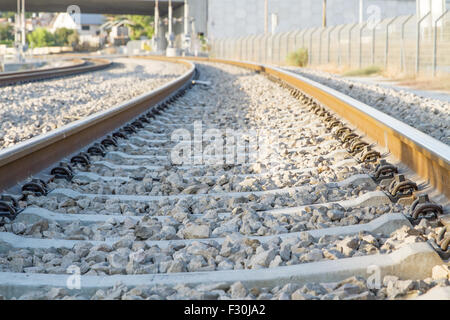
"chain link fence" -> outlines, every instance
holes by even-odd
[[[407,74],[441,74],[450,73],[450,14],[448,10],[434,21],[428,15],[419,20],[415,15],[390,18],[379,21],[359,24],[340,25],[326,28],[313,28],[269,35],[258,35],[236,38],[217,39],[211,42],[211,57],[250,61],[269,64],[286,65],[288,54],[302,48],[308,49],[308,65],[323,65],[327,64],[355,69],[371,66],[376,66],[392,72],[401,72]]]

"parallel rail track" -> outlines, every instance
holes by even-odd
[[[44,68],[36,70],[13,72],[4,73],[0,74],[0,86],[14,85],[15,84],[48,79],[65,76],[73,75],[105,69],[111,65],[110,61],[102,59],[88,59],[84,60],[80,59],[75,59],[73,64],[67,66],[51,68]]]
[[[221,121],[213,118],[220,108],[195,106],[197,102],[189,100],[189,89],[196,74],[195,65],[185,60],[175,60],[191,67],[184,75],[157,90],[111,109],[0,152],[0,189],[25,195],[22,201],[37,204],[42,208],[31,206],[22,211],[16,202],[7,197],[3,197],[3,215],[24,224],[27,230],[40,227],[44,221],[57,224],[61,230],[79,221],[80,226],[102,228],[115,226],[108,237],[98,241],[88,234],[62,240],[48,235],[38,239],[12,231],[0,233],[0,251],[37,250],[42,253],[56,253],[52,248],[71,254],[83,246],[106,246],[110,255],[84,256],[97,264],[85,267],[81,290],[72,292],[90,296],[100,289],[106,290],[120,281],[131,287],[142,285],[191,285],[243,282],[247,287],[271,288],[289,283],[298,283],[340,281],[351,276],[367,277],[370,266],[377,265],[382,275],[393,275],[409,279],[422,279],[430,276],[431,268],[448,258],[448,239],[442,226],[448,225],[446,210],[431,201],[414,183],[398,173],[395,167],[386,162],[379,148],[371,145],[372,141],[383,147],[448,197],[449,147],[365,105],[309,80],[276,68],[235,61],[192,59],[230,64],[263,73],[290,92],[299,105],[283,109],[276,119],[257,118],[249,123],[247,129],[253,125],[270,138],[277,123],[286,125],[280,133],[302,140],[305,136],[316,144],[291,149],[273,148],[266,172],[253,169],[259,162],[233,166],[193,165],[170,166],[171,134],[174,130],[188,127],[196,120],[212,117],[213,124]],[[429,217],[431,226],[442,232],[435,241],[407,244],[393,251],[377,255],[345,256],[341,241],[342,253],[320,253],[321,243],[352,236],[374,234],[380,243],[401,227],[408,229],[419,222],[421,217]],[[47,273],[35,265],[32,273],[24,273],[23,265],[17,272],[0,272],[0,294],[9,297],[18,296],[30,290],[66,286],[67,275],[61,275],[61,270]],[[215,187],[220,179],[233,180],[228,190],[210,188],[207,184],[173,193],[153,193],[145,189],[145,183],[166,181],[169,177],[164,172],[185,174],[195,167],[201,172],[198,177],[186,175],[187,185],[206,177]],[[338,174],[343,167],[354,167],[347,177],[309,189],[308,183],[289,186],[283,177],[308,172],[321,176],[322,171],[303,165],[309,161],[308,154],[327,163],[329,172]],[[174,260],[148,263],[136,272],[132,263],[114,262],[123,250],[142,255],[140,247],[159,256],[161,252],[171,252]],[[241,267],[232,259],[234,242],[226,237],[225,228],[243,233],[246,239],[236,240],[249,259]],[[278,179],[272,186],[261,189],[247,189],[235,186],[252,179],[273,178],[278,174]],[[307,201],[296,195],[333,190],[334,197]],[[213,269],[205,260],[203,250],[210,252],[218,251],[222,256]],[[294,262],[294,251],[303,252],[299,243],[308,242],[314,249],[305,253],[305,260]],[[126,212],[104,211],[107,204],[120,211],[127,209],[133,213],[136,225],[128,232],[124,226],[131,223]],[[264,235],[251,228],[244,232],[244,220],[254,225],[259,218],[268,233]],[[192,253],[199,266],[180,263],[187,251]],[[176,213],[184,200],[191,203],[191,214]],[[388,212],[363,219],[360,210]],[[216,203],[203,212],[199,204],[213,198]],[[217,229],[206,232],[201,225],[212,220]],[[283,228],[266,224],[267,219],[283,221]],[[193,225],[200,226],[195,235],[187,235]],[[31,176],[41,179],[17,185]],[[175,213],[162,214],[162,205],[167,207]],[[159,230],[148,233],[146,222]],[[131,232],[137,242],[124,240]],[[276,162],[288,162],[286,167],[275,167]],[[170,232],[173,225],[179,229],[175,236]],[[239,202],[248,203],[249,207],[240,208]],[[66,164],[54,165],[63,158]],[[305,224],[305,216],[314,219]],[[211,93],[214,88],[201,89]],[[237,223],[242,229],[233,229]]]

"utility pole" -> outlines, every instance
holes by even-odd
[[[269,20],[268,15],[268,0],[265,0],[265,9],[264,13],[265,15],[264,20],[265,18],[264,23],[264,32],[266,36],[268,33],[268,18]]]
[[[25,6],[25,0],[17,0],[17,14],[15,20],[15,46],[17,50],[18,58],[19,60],[23,60],[24,56],[24,51],[26,44],[26,29]]]
[[[22,0],[22,10],[21,14],[22,26],[22,46],[25,47],[26,41],[26,26],[25,9],[25,0]]]
[[[323,8],[322,23],[322,27],[325,28],[327,27],[327,0],[323,0]]]
[[[17,0],[17,13],[15,17],[15,43],[17,46],[20,42],[20,34],[21,16],[21,8],[20,10],[21,4],[21,0]]]
[[[169,0],[168,15],[168,27],[169,47],[172,48],[173,46],[173,15],[172,0]]]

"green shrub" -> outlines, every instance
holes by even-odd
[[[35,48],[40,47],[63,46],[70,46],[74,47],[78,45],[79,37],[76,31],[71,29],[63,28],[58,28],[53,34],[47,30],[43,28],[37,28],[32,32],[27,35],[27,39],[31,46]]]
[[[14,44],[14,40],[0,40],[0,45],[5,45],[9,47],[12,47]]]
[[[76,48],[79,46],[79,36],[77,32],[74,32],[70,34],[67,39],[67,45],[68,45],[75,49]]]
[[[76,32],[75,31],[75,30],[64,28],[59,28],[55,30],[54,34],[55,44],[59,46],[63,46],[70,45],[72,44],[69,42],[69,37]]]
[[[13,26],[8,23],[6,24],[0,24],[0,42],[7,44],[13,42],[14,42],[14,31]]]
[[[289,54],[287,58],[287,61],[289,65],[297,66],[302,67],[306,66],[308,62],[308,50],[304,48],[301,48],[296,51]]]
[[[45,47],[54,46],[55,44],[55,38],[53,34],[47,30],[43,28],[37,28],[32,32],[27,35],[27,37],[28,41],[32,47],[36,48],[37,47]]]

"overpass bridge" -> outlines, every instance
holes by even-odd
[[[207,0],[91,0],[0,0],[0,11],[15,11],[19,14],[18,29],[22,31],[16,35],[16,42],[18,46],[24,47],[26,43],[25,27],[25,12],[67,12],[70,7],[75,5],[79,7],[80,13],[121,14],[133,14],[154,16],[155,20],[155,35],[153,39],[153,45],[156,51],[161,52],[168,49],[170,55],[177,54],[177,48],[190,48],[190,34],[199,32],[206,33],[206,17],[201,14],[206,12],[207,4]]]
[[[80,7],[82,13],[122,14],[155,15],[156,0],[25,0],[25,10],[31,12],[65,12],[69,6],[76,5]],[[2,0],[0,3],[0,11],[17,11],[17,4],[18,0]],[[164,16],[168,14],[169,0],[159,0],[158,3],[160,14]],[[176,10],[184,5],[184,0],[171,0],[173,9]]]

